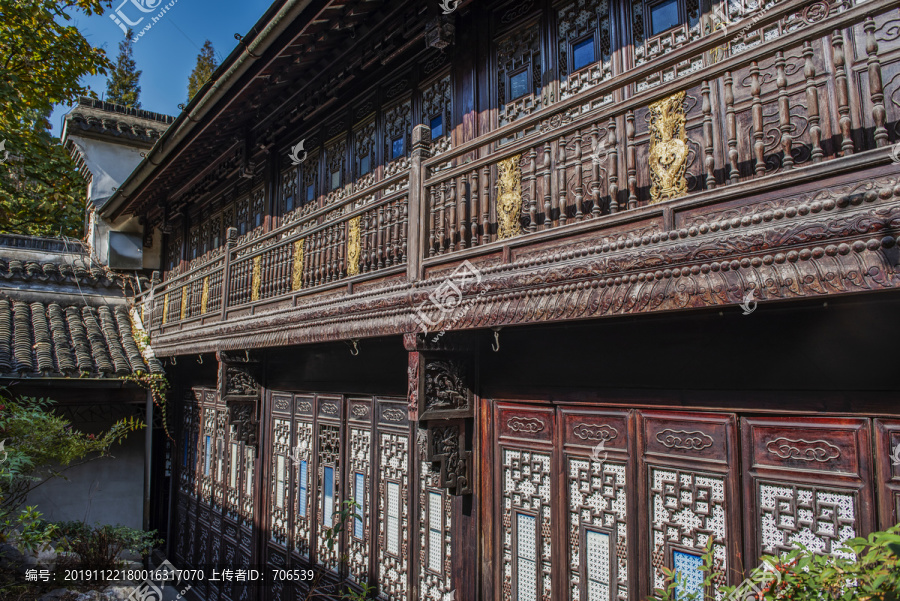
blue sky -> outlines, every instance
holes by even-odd
[[[270,5],[266,2],[226,0],[175,0],[174,4],[134,44],[134,58],[142,74],[140,78],[141,92],[141,109],[177,116],[180,111],[176,105],[186,102],[188,78],[195,65],[197,56],[205,40],[210,39],[221,62],[238,43],[233,34],[245,35]],[[90,17],[78,14],[72,21],[93,46],[105,48],[108,56],[114,63],[118,53],[118,44],[125,38],[119,26],[109,17],[119,7],[122,14],[133,22],[144,19],[134,26],[136,34],[173,0],[124,0],[113,0],[112,8],[103,15]],[[86,77],[83,81],[102,98],[106,96],[106,76]],[[51,121],[54,135],[60,136],[63,116],[71,107],[59,104],[52,114]],[[132,2],[155,8],[154,12],[142,13]]]

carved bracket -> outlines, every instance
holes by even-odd
[[[425,460],[434,464],[440,473],[439,484],[453,495],[473,494],[472,461],[472,452],[467,447],[468,420],[454,420],[448,421],[431,423],[426,431]]]
[[[259,423],[258,412],[261,389],[257,375],[257,361],[246,352],[230,352],[220,351],[217,355],[220,362],[219,375],[219,391],[228,408],[229,424],[236,427],[236,440],[255,447],[259,445]]]
[[[455,36],[455,26],[451,18],[447,15],[442,15],[429,21],[426,25],[425,37],[426,47],[430,48],[443,49],[453,44]]]

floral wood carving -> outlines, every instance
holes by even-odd
[[[359,274],[359,266],[361,250],[360,241],[360,224],[361,216],[356,216],[348,221],[347,256],[347,275],[351,276]]]
[[[260,299],[261,283],[261,256],[256,256],[253,261],[251,284],[251,301],[256,301]]]
[[[544,430],[545,424],[543,421],[535,418],[517,417],[512,417],[507,422],[507,427],[514,432],[527,433],[536,433]]]
[[[460,360],[448,358],[430,359],[425,362],[423,391],[424,397],[424,409],[421,419],[427,419],[435,413],[450,412],[454,414],[467,413],[471,411],[470,391],[467,379],[467,372],[466,365]]]
[[[244,400],[234,400],[228,402],[229,425],[235,426],[236,435],[235,440],[256,447],[258,444],[258,419],[256,413],[256,409],[257,405],[256,401]]]
[[[498,239],[511,238],[521,233],[521,217],[522,201],[520,160],[522,155],[517,155],[498,162],[498,178],[497,183],[498,191],[497,210],[498,232]]]
[[[573,434],[583,440],[606,441],[617,438],[618,432],[614,427],[607,424],[597,425],[592,425],[584,423],[579,423],[573,429]]]
[[[204,277],[201,295],[200,314],[202,315],[206,313],[208,301],[209,291],[209,276]]]
[[[464,429],[457,423],[446,425],[435,425],[428,430],[426,453],[426,460],[435,464],[439,468],[440,474],[439,485],[454,495],[472,494],[472,483],[469,474],[469,467],[471,463],[471,452],[464,449]]]
[[[649,105],[650,121],[650,149],[649,154],[651,189],[650,188],[651,204],[679,197],[687,193],[687,182],[685,175],[687,164],[688,148],[685,127],[684,101],[685,93],[683,91]]]
[[[664,447],[686,450],[702,450],[713,445],[713,438],[701,431],[690,431],[666,429],[657,433],[656,438]]]
[[[230,396],[239,396],[243,397],[259,395],[259,385],[253,376],[249,371],[239,367],[229,365],[226,368],[226,378],[224,395],[226,398]]]
[[[826,462],[837,458],[841,456],[840,448],[824,440],[817,440],[809,441],[802,439],[789,439],[782,436],[767,443],[766,448],[767,452],[776,456],[781,459],[797,459],[807,461]]]

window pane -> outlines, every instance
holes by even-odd
[[[216,446],[217,451],[216,466],[216,470],[217,474],[216,478],[218,482],[222,482],[222,474],[224,459],[223,447],[224,443],[220,440],[218,440]]]
[[[651,35],[656,35],[669,29],[679,24],[678,9],[677,0],[667,0],[650,8],[651,18]]]
[[[517,513],[516,528],[516,546],[517,564],[516,573],[517,577],[516,588],[519,601],[537,601],[537,575],[536,526],[535,517],[525,514]]]
[[[237,443],[231,443],[231,454],[230,485],[231,489],[236,487],[237,473],[237,465],[239,461],[239,448]]]
[[[252,494],[253,490],[253,475],[254,451],[252,447],[245,447],[246,461],[245,488],[245,494],[248,495]]]
[[[528,74],[527,70],[516,74],[510,77],[510,100],[514,100],[528,94]]]
[[[429,569],[438,572],[442,572],[443,553],[442,555],[443,542],[442,517],[443,519],[442,497],[441,493],[429,492],[428,519],[429,517],[428,564]]]
[[[443,128],[442,115],[438,115],[430,120],[430,124],[431,134],[432,139],[436,139],[443,136]]]
[[[187,466],[187,460],[189,453],[189,446],[186,440],[183,444],[183,449],[182,466],[185,467]]]
[[[404,137],[399,137],[401,138],[393,139],[391,147],[392,149],[391,154],[391,158],[394,159],[398,158],[404,155]]]
[[[314,184],[310,184],[307,188],[306,195],[306,201],[308,202],[314,200],[315,196],[315,186]]]
[[[360,176],[365,175],[369,173],[371,168],[370,161],[370,155],[366,155],[360,159]]]
[[[354,536],[359,539],[363,539],[363,522],[362,518],[364,514],[365,506],[365,482],[363,473],[356,473],[354,481],[354,501],[360,506],[354,510],[357,515],[354,519]]]
[[[204,471],[204,475],[209,475],[210,471],[211,441],[211,438],[208,434],[205,438],[205,456]]]
[[[293,197],[292,195],[285,197],[285,212],[290,212],[293,208]]]
[[[331,174],[331,189],[333,190],[339,188],[341,184],[341,175],[340,171],[336,171]]]
[[[280,508],[284,508],[284,493],[285,471],[284,457],[279,454],[276,458],[276,500],[275,498],[276,507]]]
[[[586,535],[586,550],[588,593],[589,599],[611,599],[609,587],[610,577],[609,535],[603,533],[587,530]]]
[[[323,510],[323,523],[326,528],[331,528],[333,524],[334,496],[334,469],[331,467],[324,467],[323,500],[324,505]]]
[[[300,462],[298,473],[299,489],[298,514],[302,517],[306,517],[307,513],[307,501],[308,487],[307,483],[308,471],[308,466],[307,461],[304,460]]]
[[[676,550],[673,550],[673,565],[676,572],[680,574],[679,579],[680,583],[676,590],[676,599],[689,599],[693,595],[702,596],[704,574],[701,569],[702,559],[699,555],[695,555]]]
[[[594,42],[593,35],[587,39],[580,42],[574,45],[572,50],[573,56],[573,70],[578,70],[594,62],[595,62],[594,47]]]
[[[399,539],[400,535],[399,522],[400,488],[399,484],[394,482],[387,482],[387,493],[386,544],[387,551],[395,555],[399,555],[400,543]]]

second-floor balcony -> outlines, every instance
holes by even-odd
[[[495,294],[528,295],[527,273],[558,269],[560,260],[607,254],[606,273],[568,273],[565,286],[618,285],[620,281],[651,282],[694,270],[706,272],[737,262],[772,264],[813,244],[838,246],[848,236],[837,227],[829,231],[828,220],[851,219],[857,207],[897,202],[900,190],[895,184],[900,165],[892,146],[900,140],[900,49],[897,7],[887,0],[870,0],[853,5],[782,2],[674,49],[656,53],[653,59],[529,113],[507,115],[496,130],[450,148],[444,138],[433,143],[429,126],[413,126],[408,161],[328,196],[327,202],[305,204],[246,233],[230,228],[223,246],[193,260],[184,270],[172,270],[142,298],[153,335],[168,335],[267,314],[305,311],[308,319],[349,320],[348,298],[361,315],[377,309],[396,332],[417,330],[416,307],[465,259],[481,274],[522,271],[521,280],[507,279]],[[748,257],[736,260],[727,233],[805,218],[821,218],[801,239],[776,240],[767,234],[740,249]],[[890,235],[896,217],[889,211],[862,231]],[[704,248],[695,255],[667,251],[676,244]],[[615,260],[611,257],[640,248],[644,258]],[[778,32],[745,42],[749,30]],[[762,274],[751,286],[762,290],[767,284]],[[302,180],[289,192],[293,199],[303,190]]]

